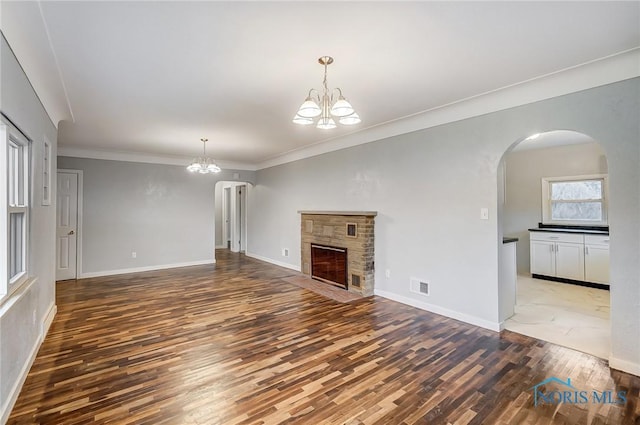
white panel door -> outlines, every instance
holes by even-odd
[[[609,246],[585,245],[585,280],[589,282],[605,284],[609,284]]]
[[[548,276],[555,276],[556,271],[555,256],[555,243],[553,242],[532,240],[530,242],[530,263],[531,273]]]
[[[556,277],[584,281],[584,244],[558,242],[556,245]]]
[[[77,223],[78,201],[78,175],[74,173],[58,172],[57,177],[57,210],[56,219],[57,223],[56,230],[56,280],[76,279],[77,246]]]

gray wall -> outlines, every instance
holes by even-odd
[[[235,172],[247,179],[253,179],[253,172],[226,170],[218,175],[203,175],[190,173],[182,166],[64,157],[58,157],[58,169],[83,170],[83,178],[82,267],[82,276],[93,276],[135,269],[161,267],[209,262],[214,261],[214,189],[217,181]],[[138,255],[132,259],[133,250]]]
[[[46,318],[53,313],[55,305],[55,205],[41,206],[42,192],[42,163],[45,135],[52,144],[52,156],[55,157],[56,151],[57,130],[47,115],[6,41],[4,37],[0,37],[0,88],[0,110],[31,139],[31,180],[30,239],[29,263],[30,275],[34,280],[25,288],[9,298],[0,308],[0,424],[8,414],[8,410],[30,365],[31,356],[35,354],[44,332]],[[55,164],[54,162],[52,181],[52,199],[55,199]]]
[[[541,178],[548,177],[570,176],[607,173],[607,164],[604,152],[598,143],[583,144],[526,150],[508,153],[505,158],[506,164],[506,197],[503,214],[503,230],[505,235],[518,237],[517,248],[517,254],[518,274],[528,274],[530,269],[529,252],[529,228],[536,227],[542,218]]]
[[[375,245],[376,286],[379,293],[472,322],[495,328],[498,324],[498,283],[499,249],[503,231],[498,217],[502,212],[498,200],[498,170],[502,156],[510,147],[531,134],[558,129],[582,132],[599,141],[607,154],[610,180],[611,280],[612,366],[640,372],[640,283],[640,129],[638,125],[640,78],[629,80],[423,130],[258,171],[256,186],[249,191],[249,254],[276,262],[285,262],[294,267],[300,267],[300,219],[297,210],[377,210]],[[413,276],[431,281],[431,297],[422,297],[409,292],[409,280]],[[490,220],[480,220],[480,207],[489,207]],[[281,256],[282,247],[289,247],[294,256],[286,259]],[[390,269],[391,277],[385,279],[385,269]]]

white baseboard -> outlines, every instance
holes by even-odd
[[[44,341],[45,338],[54,319],[57,312],[57,305],[54,303],[52,303],[48,310],[46,315],[42,324],[41,335],[41,341]]]
[[[609,368],[619,370],[636,376],[640,376],[640,364],[632,362],[626,360],[618,359],[610,355],[609,360]]]
[[[4,424],[7,422],[13,408],[18,397],[32,365],[33,365],[40,347],[44,339],[44,335],[40,335],[33,347],[26,361],[23,366],[14,385],[9,392],[9,396],[2,406],[0,406],[0,424]]]
[[[124,269],[106,270],[104,271],[83,273],[79,278],[89,278],[124,274],[141,272],[158,270],[192,266],[210,264],[214,264],[216,259],[206,259],[208,260],[203,260],[188,262],[159,265],[141,267]]]
[[[228,247],[225,245],[217,245],[216,244],[215,249],[225,249]]]
[[[300,266],[295,265],[271,259],[271,258],[261,256],[253,253],[247,252],[245,252],[245,255],[249,257],[263,261],[269,263],[282,267],[286,268],[300,272],[301,271]]]
[[[373,292],[379,296],[424,310],[464,322],[473,325],[481,327],[492,331],[499,332],[500,330],[500,323],[488,321],[480,318],[455,311],[404,296],[382,290],[377,289]]]

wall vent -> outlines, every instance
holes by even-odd
[[[361,286],[361,279],[359,275],[352,274],[351,281],[351,285],[354,287],[360,288]]]
[[[413,276],[410,280],[410,290],[415,293],[427,296],[431,295],[430,294],[430,286],[429,282],[423,279],[413,278]]]

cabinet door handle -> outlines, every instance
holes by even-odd
[[[560,238],[557,236],[551,236],[553,237],[549,237],[549,239],[556,240]]]
[[[588,246],[585,246],[585,255],[589,255],[589,253]]]

